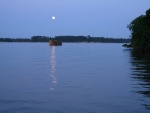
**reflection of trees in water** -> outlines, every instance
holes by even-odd
[[[131,55],[132,59],[131,62],[133,65],[133,70],[132,68],[133,73],[132,75],[134,76],[132,77],[138,81],[138,86],[135,92],[139,94],[141,94],[145,96],[144,103],[147,103],[142,105],[146,106],[144,107],[150,110],[150,103],[148,103],[148,101],[150,102],[150,56],[149,54],[145,54],[142,50],[133,50],[131,51]]]

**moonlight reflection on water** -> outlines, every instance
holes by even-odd
[[[51,56],[50,65],[51,63],[51,68],[50,75],[51,83],[52,83],[50,87],[50,90],[54,90],[57,83],[57,79],[55,75],[56,68],[56,64],[55,53],[55,46],[52,46]]]
[[[48,43],[17,43],[0,43],[0,109],[0,113],[66,113],[70,112],[73,113],[149,113],[150,111],[150,56],[146,57],[142,54],[135,51],[127,50],[121,47],[123,44],[107,43],[63,43],[63,46],[60,47],[56,46],[49,46]]]

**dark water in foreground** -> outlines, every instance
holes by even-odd
[[[0,113],[150,113],[150,60],[148,57],[144,57],[140,55],[136,52],[131,50],[127,50],[121,47],[122,44],[105,44],[97,43],[99,44],[85,43],[63,43],[63,46],[59,46],[55,47],[49,46],[48,43],[0,43]]]

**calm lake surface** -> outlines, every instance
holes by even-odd
[[[47,43],[0,43],[0,113],[150,113],[150,60],[148,57],[144,57],[137,52],[123,48],[122,44],[86,43],[65,43],[61,46],[51,46]]]

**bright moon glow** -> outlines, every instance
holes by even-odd
[[[55,20],[55,16],[52,16],[52,19]]]

